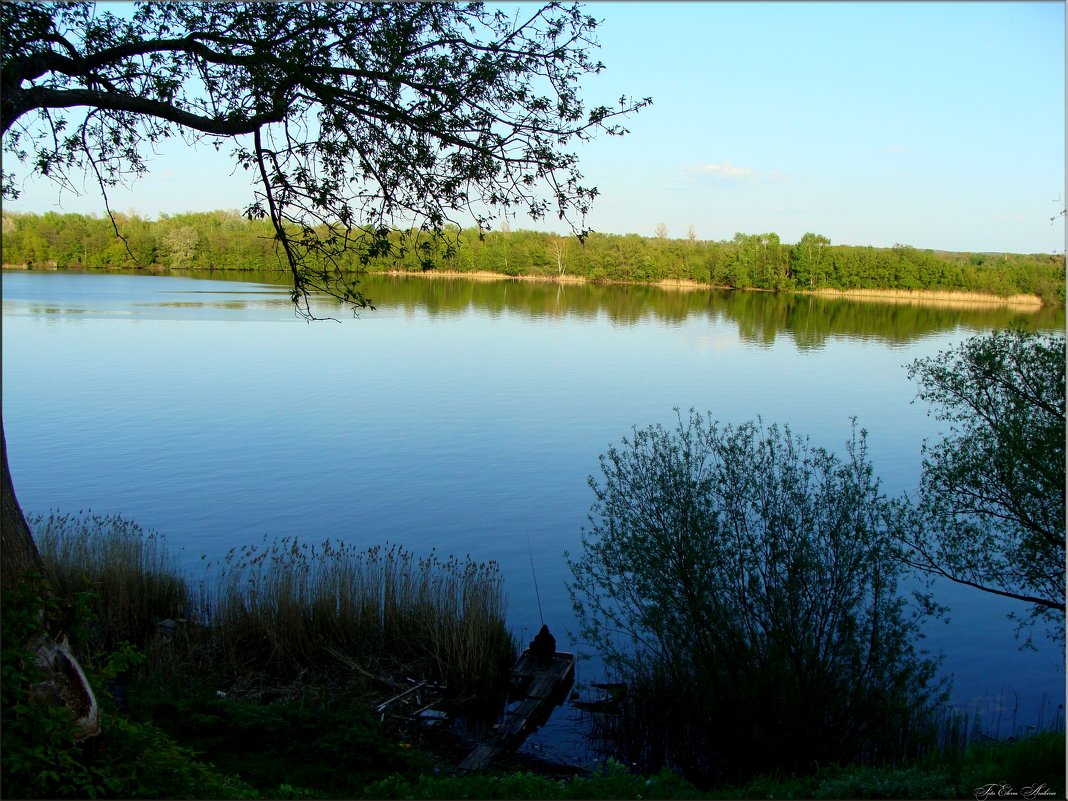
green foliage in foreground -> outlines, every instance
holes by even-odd
[[[919,249],[904,245],[884,248],[832,245],[826,237],[808,233],[796,244],[783,243],[775,233],[737,234],[730,240],[714,241],[590,233],[584,242],[550,233],[519,230],[490,232],[480,237],[477,231],[448,231],[449,247],[430,260],[436,269],[460,272],[487,271],[511,276],[580,277],[592,281],[656,282],[666,280],[689,280],[718,286],[775,290],[864,289],[963,291],[1000,295],[1036,294],[1049,303],[1065,304],[1065,256],[1053,254],[962,253]],[[115,236],[110,219],[74,214],[5,214],[3,220],[3,263],[85,268],[168,267],[221,270],[260,270],[278,265],[271,228],[265,220],[246,220],[233,210],[163,216],[156,222],[130,215],[115,215],[126,244]],[[338,266],[351,271],[403,270],[422,273],[432,252],[441,245],[417,233],[393,231],[389,238],[393,253],[379,255],[364,264],[356,250],[340,254]]]
[[[835,766],[820,769],[813,776],[785,779],[764,777],[735,788],[710,793],[707,797],[730,799],[771,798],[782,799],[873,799],[916,798],[975,799],[978,788],[994,786],[990,797],[1024,797],[1028,787],[1036,791],[1032,798],[1065,798],[1065,734],[1061,732],[1046,732],[1008,743],[990,742],[971,745],[962,750],[933,753],[911,766],[894,768],[843,767]]]
[[[312,695],[293,702],[264,705],[217,697],[205,687],[160,692],[165,682],[145,672],[165,670],[167,665],[145,660],[127,644],[108,654],[97,653],[85,639],[99,632],[89,610],[97,601],[82,594],[69,604],[44,596],[41,583],[25,585],[3,598],[2,738],[0,758],[3,797],[58,798],[312,799],[342,797],[436,799],[454,798],[573,799],[598,798],[973,798],[976,788],[994,783],[1018,789],[1046,785],[1059,797],[1064,797],[1064,733],[1045,733],[1010,744],[988,743],[931,755],[911,767],[884,769],[830,766],[800,778],[763,777],[738,787],[719,787],[703,793],[676,774],[636,775],[614,762],[600,775],[563,781],[529,773],[465,776],[431,773],[429,758],[391,736],[355,704],[326,704]],[[74,742],[64,711],[27,702],[27,688],[39,675],[28,652],[17,645],[45,627],[63,626],[89,655],[83,663],[104,706],[101,734],[82,743]],[[130,685],[130,714],[118,712],[105,687],[120,674],[142,676]],[[48,613],[42,622],[32,611],[43,605]]]
[[[208,756],[225,773],[239,775],[261,792],[269,795],[281,786],[313,788],[316,797],[351,797],[360,793],[365,785],[390,773],[413,776],[430,769],[429,759],[406,743],[392,741],[366,706],[294,702],[261,704],[218,697],[202,692],[182,699],[146,693],[131,701],[132,713],[141,718],[154,721],[174,739]]]
[[[667,771],[648,777],[630,774],[620,763],[611,763],[601,776],[568,780],[556,780],[526,772],[505,775],[439,776],[422,776],[412,782],[397,776],[371,784],[365,789],[363,798],[379,799],[678,799],[702,797],[690,783]]]
[[[1026,787],[1035,790],[1034,798],[1065,798],[1065,734],[1051,731],[1006,744],[988,743],[970,746],[964,750],[935,753],[911,766],[895,768],[850,767],[827,766],[808,776],[784,778],[768,775],[738,786],[717,788],[703,793],[668,770],[649,777],[631,774],[620,764],[612,762],[601,776],[560,781],[524,772],[505,776],[423,776],[416,780],[406,780],[398,776],[369,785],[364,792],[364,798],[399,799],[458,799],[481,798],[506,799],[671,799],[675,798],[742,799],[869,799],[918,798],[975,799],[977,789],[994,785],[993,798],[1012,789],[1022,797]]]
[[[3,597],[2,636],[2,742],[0,746],[0,781],[6,798],[256,798],[256,793],[249,785],[198,760],[190,749],[181,746],[150,723],[133,723],[104,706],[100,734],[78,743],[74,739],[72,722],[66,709],[35,701],[30,689],[43,676],[31,652],[21,645],[44,633],[56,616],[74,614],[68,632],[85,631],[84,624],[89,620],[84,602],[71,610],[45,591],[42,581],[28,581]],[[83,662],[98,698],[106,698],[105,683],[133,662],[128,648],[113,655]],[[47,611],[43,621],[36,612],[43,608]]]

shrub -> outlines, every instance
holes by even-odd
[[[37,635],[44,635],[62,617],[62,628],[72,635],[72,643],[81,636],[92,617],[84,600],[71,608],[46,590],[44,579],[28,582],[4,595],[2,625],[2,725],[0,731],[0,778],[6,798],[256,798],[254,791],[238,779],[218,773],[213,767],[197,761],[191,751],[181,747],[151,724],[134,723],[105,710],[99,734],[77,743],[68,709],[36,701],[31,687],[42,677],[33,655],[21,645]],[[121,670],[131,655],[126,648],[114,658],[104,660],[113,671]],[[98,696],[110,672],[90,676]]]
[[[391,740],[368,709],[284,702],[261,705],[201,692],[182,699],[143,695],[132,704],[131,714],[156,721],[176,740],[208,755],[222,771],[239,775],[265,793],[273,793],[287,783],[295,794],[302,788],[312,788],[331,797],[354,797],[368,782],[396,772],[410,776],[430,767],[426,757]]]
[[[365,787],[363,798],[378,799],[465,799],[469,798],[522,799],[690,799],[699,797],[693,785],[666,770],[650,777],[632,774],[623,766],[610,760],[600,774],[589,778],[576,778],[569,781],[555,780],[530,773],[517,773],[509,775],[422,776],[414,782],[397,775]]]
[[[620,713],[603,732],[620,755],[648,769],[671,766],[704,785],[752,775],[762,770],[809,771],[816,763],[885,760],[902,754],[926,712],[936,663],[916,649],[917,622],[896,592],[903,566],[892,536],[894,508],[881,493],[867,457],[865,432],[854,432],[844,460],[784,430],[755,423],[722,427],[693,412],[671,432],[659,426],[638,431],[601,457],[603,481],[589,480],[596,497],[578,559],[570,560],[572,597],[584,636],[600,650],[610,671],[629,686]],[[926,602],[915,613],[932,611]]]

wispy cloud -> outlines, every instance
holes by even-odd
[[[750,168],[736,166],[727,160],[720,163],[707,163],[700,165],[695,168],[698,171],[718,177],[735,178],[742,178],[755,176],[755,172]]]
[[[760,171],[747,167],[737,166],[729,161],[725,160],[718,163],[705,163],[685,166],[686,171],[708,176],[718,180],[732,180],[736,181],[760,179],[778,179],[784,177],[781,173]]]

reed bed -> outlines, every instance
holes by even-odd
[[[91,628],[94,645],[102,651],[110,651],[123,641],[143,643],[155,633],[160,619],[182,619],[193,606],[193,595],[162,535],[153,531],[146,532],[139,524],[120,516],[102,516],[89,513],[75,515],[54,513],[47,517],[39,516],[30,521],[48,578],[61,597],[72,599],[78,593],[91,592],[90,607],[95,616]]]
[[[452,689],[469,693],[484,685],[496,685],[506,676],[517,647],[506,627],[503,582],[496,564],[431,556],[420,558],[396,545],[363,549],[327,541],[316,547],[289,537],[273,542],[233,549],[201,589],[201,607],[227,666],[238,673],[250,659],[282,678],[337,663],[384,665],[388,673],[401,669],[443,682]]]
[[[431,555],[421,558],[397,545],[362,549],[328,541],[312,546],[293,537],[232,549],[221,562],[208,563],[198,584],[182,575],[162,536],[120,516],[54,514],[31,521],[48,575],[62,598],[90,591],[96,619],[92,647],[107,652],[126,640],[145,650],[150,658],[145,668],[157,676],[211,676],[228,684],[281,685],[312,677],[335,685],[343,673],[388,679],[401,675],[443,682],[454,698],[479,694],[504,686],[518,646],[505,625],[506,599],[498,565]]]
[[[882,303],[900,303],[974,309],[988,308],[992,305],[1020,307],[1039,307],[1043,305],[1042,299],[1034,294],[1018,294],[1003,296],[991,293],[950,290],[841,289],[804,290],[804,294],[810,294],[822,297],[838,297],[850,299],[876,301]]]

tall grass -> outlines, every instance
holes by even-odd
[[[504,686],[518,647],[505,625],[505,595],[498,565],[435,555],[420,558],[398,546],[359,549],[343,544],[308,545],[293,537],[234,549],[219,563],[211,563],[197,586],[181,573],[162,536],[120,516],[53,515],[31,521],[48,575],[62,597],[90,590],[97,619],[94,647],[108,651],[125,639],[147,650],[153,672],[208,675],[231,682],[254,677],[276,682],[291,682],[308,674],[334,677],[345,672],[387,678],[401,674],[442,681],[454,698]],[[159,622],[168,618],[180,622],[176,632],[160,631]]]
[[[161,619],[180,619],[193,609],[193,595],[162,535],[153,531],[146,532],[137,523],[120,516],[101,516],[90,513],[77,515],[53,513],[47,517],[39,516],[30,521],[48,577],[59,596],[71,598],[79,592],[93,592],[90,607],[96,618],[93,627],[95,645],[101,650],[111,651],[121,641],[144,642],[154,634]]]
[[[222,663],[236,673],[251,659],[282,678],[337,662],[380,665],[387,674],[402,668],[445,683],[454,691],[472,693],[485,684],[497,684],[505,678],[517,648],[505,625],[505,599],[498,565],[431,555],[422,559],[398,546],[377,546],[364,550],[328,541],[318,546],[283,537],[280,541],[232,549],[213,578],[201,585],[201,608],[220,648]]]

